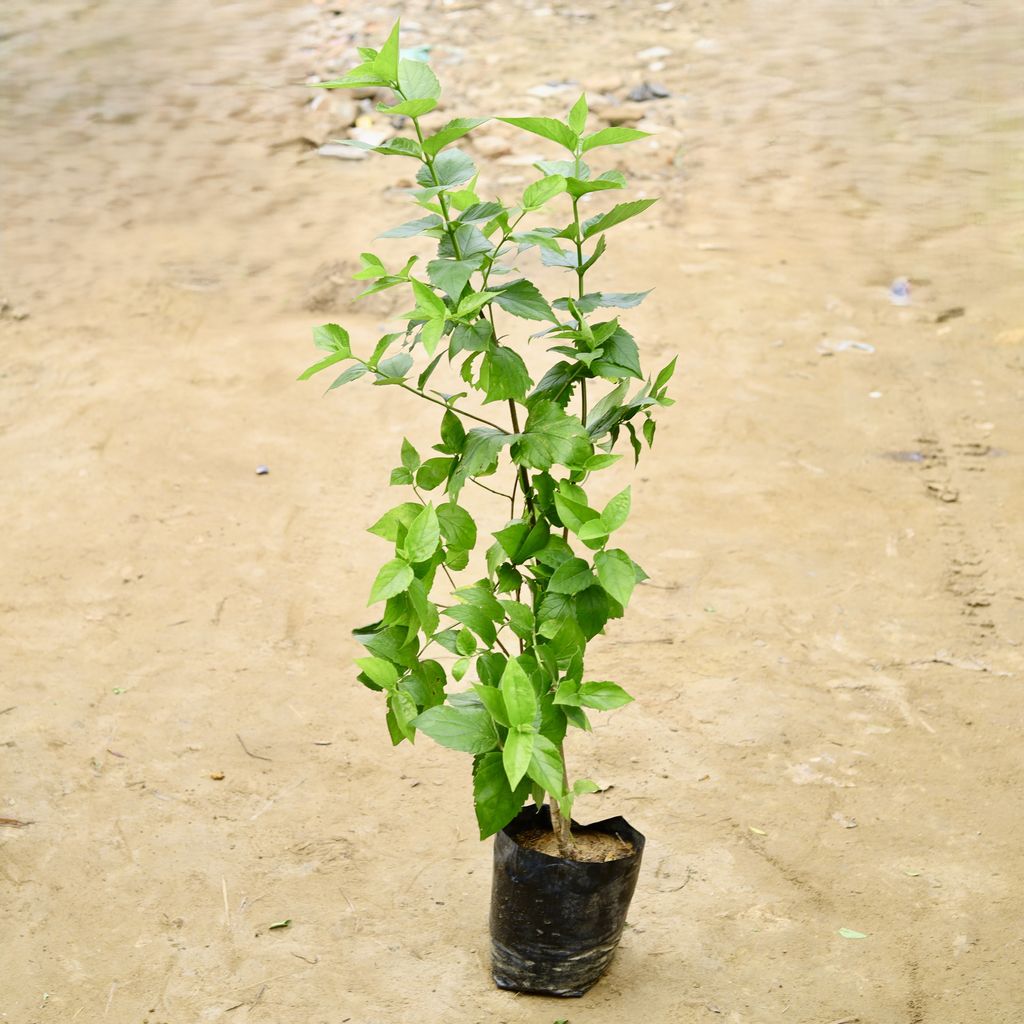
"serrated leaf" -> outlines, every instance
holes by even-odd
[[[404,591],[414,577],[412,568],[404,559],[396,558],[386,563],[379,571],[370,593],[369,604],[388,599]]]
[[[417,172],[416,181],[425,188],[438,187],[449,189],[466,183],[474,177],[476,169],[470,157],[459,149],[441,151],[433,161],[432,168],[426,164]]]
[[[482,261],[482,257],[478,256],[465,260],[444,259],[436,259],[427,264],[428,275],[432,283],[454,299],[458,299],[473,273],[478,270]]]
[[[441,96],[441,87],[434,73],[425,62],[406,59],[400,59],[398,63],[398,81],[400,90],[407,100],[422,100],[427,99],[435,101]]]
[[[449,493],[455,498],[462,486],[471,477],[491,473],[501,448],[513,441],[517,436],[491,427],[480,427],[471,429],[467,435],[463,453],[449,483]]]
[[[371,656],[355,659],[355,664],[378,686],[385,690],[392,690],[397,685],[399,677],[397,669],[391,662],[377,656]]]
[[[496,632],[494,622],[484,610],[472,604],[457,604],[445,609],[444,614],[469,627],[483,642],[489,648],[495,644]]]
[[[414,313],[421,315],[423,319],[438,319],[443,321],[448,311],[443,301],[430,287],[415,279],[409,279],[417,302],[417,308]]]
[[[503,287],[495,296],[494,301],[504,310],[515,316],[530,320],[558,322],[550,306],[535,285],[525,279],[521,279]]]
[[[424,140],[423,148],[428,156],[433,157],[446,145],[464,136],[477,127],[486,122],[487,118],[459,118],[450,121],[438,131]]]
[[[351,356],[350,338],[348,332],[337,324],[332,323],[316,327],[313,332],[314,344],[319,349],[332,353],[342,352],[346,355]]]
[[[589,222],[584,233],[584,238],[588,239],[614,226],[640,214],[653,205],[658,199],[645,199],[619,204],[606,213]]]
[[[414,742],[415,736],[415,728],[411,723],[418,713],[418,709],[410,694],[397,690],[389,694],[387,704],[390,712],[393,717],[398,731],[404,739]]]
[[[643,379],[639,361],[639,352],[633,336],[621,327],[616,327],[613,333],[602,344],[602,354],[600,359],[595,360],[592,364],[593,371],[604,377],[612,379],[621,379],[627,377]]]
[[[434,508],[428,505],[424,507],[408,528],[404,546],[406,558],[412,563],[424,562],[431,558],[437,549],[440,539],[440,534],[438,518]]]
[[[485,754],[495,749],[499,742],[492,718],[483,706],[454,706],[447,704],[428,709],[412,721],[414,726],[444,747],[472,754]]]
[[[530,765],[535,743],[542,738],[532,731],[522,731],[514,730],[509,732],[506,738],[502,754],[503,765],[510,787],[516,788],[524,778]]]
[[[577,417],[568,415],[554,402],[543,400],[532,403],[524,430],[514,449],[514,458],[522,465],[538,469],[545,470],[556,464],[573,467],[585,461],[592,452],[586,431]]]
[[[378,519],[367,531],[388,541],[397,542],[400,529],[406,529],[421,511],[423,506],[414,502],[406,502],[395,506]]]
[[[402,465],[413,473],[420,466],[420,458],[418,453],[414,446],[404,437],[401,446],[401,457]]]
[[[511,399],[520,402],[524,402],[527,391],[533,384],[524,362],[517,352],[507,346],[495,345],[483,357],[480,364],[479,386],[486,393],[484,404]]]
[[[595,581],[591,568],[585,560],[577,558],[572,558],[561,564],[555,571],[548,583],[548,592],[559,594],[575,594],[591,586]]]
[[[340,374],[331,384],[327,389],[328,392],[357,379],[363,376],[368,372],[368,368],[363,364],[359,363],[349,367]]]
[[[578,135],[569,127],[556,119],[545,117],[516,117],[514,118],[498,118],[503,122],[556,142],[574,153],[578,142]]]
[[[539,209],[553,198],[566,191],[566,179],[560,175],[549,175],[527,187],[523,193],[522,204],[524,211],[531,211]]]
[[[601,129],[584,138],[582,149],[584,153],[588,152],[592,149],[602,146],[622,144],[648,137],[650,133],[637,129],[617,126]]]
[[[508,616],[511,627],[518,637],[529,640],[531,636],[535,625],[533,612],[531,608],[521,602],[513,600],[503,600],[499,602]]]
[[[588,106],[585,94],[582,94],[570,110],[567,120],[570,128],[578,135],[582,133],[585,127],[588,114]]]
[[[531,756],[528,771],[530,778],[556,799],[564,794],[564,770],[562,758],[555,744],[545,736],[538,734],[532,747]]]
[[[379,51],[372,65],[374,73],[389,82],[396,82],[398,78],[399,52],[400,48],[399,36],[400,32],[400,21],[396,21],[386,41]]]
[[[619,548],[595,554],[594,560],[598,578],[603,588],[617,601],[625,607],[628,603],[636,583],[636,576],[632,561],[626,553]]]
[[[579,703],[583,706],[599,710],[611,710],[626,705],[634,699],[619,685],[608,681],[584,682],[578,689]]]
[[[377,110],[390,116],[404,116],[412,118],[418,118],[434,110],[437,105],[437,100],[432,98],[425,98],[421,99],[407,99],[391,106],[378,103]]]
[[[509,784],[501,752],[486,753],[475,761],[473,772],[474,805],[481,839],[485,839],[501,830],[517,815],[529,793],[529,781],[524,779],[515,790]]]
[[[468,551],[474,549],[477,538],[477,527],[471,516],[466,510],[455,504],[446,503],[438,506],[436,511],[441,532],[447,544],[455,548]]]
[[[538,708],[536,696],[532,683],[522,667],[518,658],[509,658],[501,678],[500,689],[506,710],[508,724],[513,727],[533,724]]]
[[[378,238],[403,238],[412,237],[443,226],[442,218],[434,213],[428,216],[404,223],[379,235]]]
[[[615,495],[607,504],[601,514],[601,518],[609,533],[619,529],[627,520],[631,504],[631,488],[627,486],[624,490]]]

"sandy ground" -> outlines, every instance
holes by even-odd
[[[332,318],[373,339],[391,306],[350,307],[354,258],[382,227],[407,219],[399,160],[348,161],[315,155],[335,108],[310,112],[304,80],[384,33],[395,10],[366,4],[7,0],[0,15],[4,99],[0,455],[3,550],[0,583],[0,815],[31,824],[0,827],[0,1019],[16,1023],[308,1024],[693,1022],[759,1024],[1006,1024],[1024,1019],[1021,794],[1024,387],[1020,51],[1024,22],[1015,3],[712,0],[699,4],[406,3],[407,42],[432,44],[453,114],[559,112],[574,95],[530,96],[541,83],[580,81],[615,105],[643,79],[672,93],[643,107],[654,134],[629,160],[638,193],[665,197],[653,214],[618,229],[600,283],[609,290],[657,289],[627,320],[651,365],[679,351],[678,398],[634,484],[634,512],[622,541],[654,575],[593,655],[596,678],[620,678],[639,698],[570,748],[574,770],[614,786],[579,806],[585,820],[622,812],[649,836],[645,867],[618,958],[603,983],[569,1005],[497,992],[486,974],[490,847],[476,840],[465,759],[425,742],[391,751],[375,697],[354,683],[348,664],[381,544],[361,531],[394,499],[383,484],[403,434],[428,437],[436,417],[382,389],[352,386],[327,398],[293,378],[311,358],[310,327]],[[529,169],[499,157],[482,184],[509,193]],[[911,306],[893,306],[887,288],[898,275],[911,279]]]

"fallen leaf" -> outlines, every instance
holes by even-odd
[[[865,939],[868,935],[855,930],[843,927],[838,930],[838,934],[843,937],[849,939]]]
[[[213,772],[209,774],[210,779],[217,781],[223,780],[225,777],[225,773],[217,771],[219,772]]]
[[[268,930],[280,929],[288,927],[291,923],[291,919],[284,919],[284,920],[270,924]]]
[[[749,831],[757,835],[762,836],[766,836],[767,832],[759,828],[753,826],[749,826]]]
[[[905,870],[904,872],[907,876],[912,877],[918,877],[923,873],[918,870]]]

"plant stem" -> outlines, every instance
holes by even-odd
[[[413,394],[427,401],[440,406],[457,414],[484,424],[499,430],[503,433],[507,433],[507,429],[494,422],[481,417],[450,404],[431,397],[420,391],[402,382],[399,386]]]
[[[572,201],[575,231],[575,241],[577,256],[577,263],[576,270],[578,285],[578,298],[582,301],[585,293],[584,276],[581,229],[578,206],[578,198],[574,197]],[[586,376],[581,381],[581,387],[580,391],[582,407],[581,424],[586,427],[588,408]],[[579,160],[577,156],[577,171]],[[581,309],[581,318],[583,313]]]
[[[452,244],[456,258],[461,260],[462,256],[460,247],[450,219],[447,201],[444,192],[440,192],[437,196],[446,231]],[[435,186],[440,185],[434,166],[433,158],[427,154],[423,147],[424,139],[417,117],[412,118],[424,162],[428,169]]]
[[[524,500],[530,517],[531,523],[535,525],[537,521],[528,473],[525,466],[519,466],[519,477],[522,487]],[[514,400],[510,398],[508,401],[514,433],[518,434],[520,432],[517,413]]]

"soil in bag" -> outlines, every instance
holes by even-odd
[[[569,997],[581,996],[594,985],[610,964],[622,932],[641,865],[645,837],[619,816],[587,826],[572,825],[582,856],[591,859],[571,860],[559,857],[551,829],[549,809],[529,806],[495,837],[491,912],[492,974],[498,987],[515,991]]]

